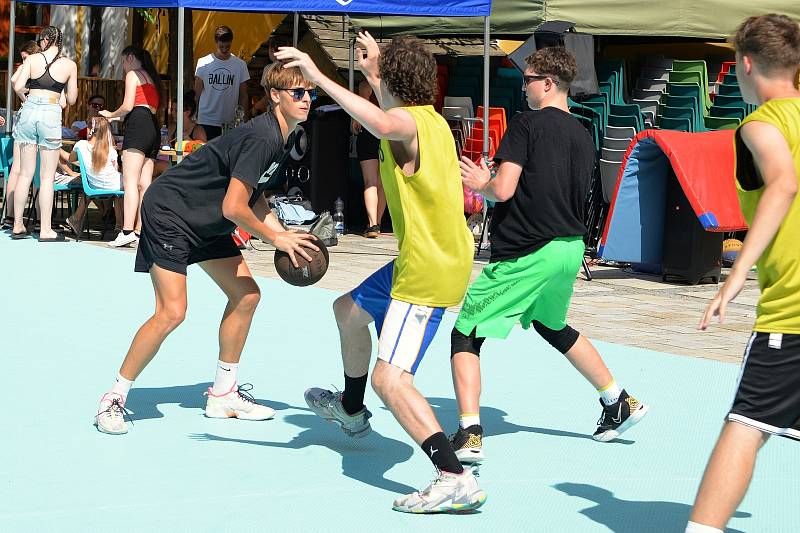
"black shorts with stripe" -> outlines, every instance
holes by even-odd
[[[754,332],[749,340],[742,365],[738,388],[728,419],[747,425],[768,433],[800,440],[800,335]]]

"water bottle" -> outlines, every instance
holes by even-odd
[[[170,149],[169,145],[168,130],[167,126],[163,125],[160,130],[161,142],[162,149],[166,150]]]
[[[235,116],[233,126],[235,128],[242,124],[244,121],[244,111],[243,106],[239,105],[237,105],[235,111]]]
[[[345,230],[344,225],[344,203],[341,198],[337,198],[335,202],[335,209],[333,217],[336,232],[338,236],[344,235]]]

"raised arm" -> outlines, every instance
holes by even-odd
[[[412,116],[407,111],[397,108],[386,111],[376,106],[369,101],[351,92],[321,73],[308,55],[292,47],[281,47],[275,55],[280,61],[287,61],[283,68],[299,67],[306,80],[317,85],[339,104],[344,110],[354,118],[365,128],[378,138],[396,141],[410,142],[416,137],[416,124]]]

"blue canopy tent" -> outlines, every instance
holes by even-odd
[[[184,8],[218,11],[231,11],[285,13],[299,12],[354,15],[405,15],[455,17],[484,17],[484,101],[489,102],[489,17],[491,10],[491,0],[439,0],[435,2],[426,0],[214,0],[58,0],[59,4],[74,5],[149,8],[178,8],[178,65],[177,88],[178,110],[183,107],[184,36]],[[10,8],[8,71],[6,93],[7,98],[6,135],[10,135],[11,128],[12,88],[10,80],[13,67],[16,0],[12,0]],[[178,121],[176,133],[180,150],[183,138],[182,121]],[[488,156],[488,128],[484,128],[484,154]],[[484,123],[488,124],[489,107],[484,105]],[[45,0],[28,0],[28,3],[52,3]]]

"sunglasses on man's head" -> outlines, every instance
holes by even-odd
[[[281,90],[289,92],[291,94],[294,101],[301,101],[303,98],[306,92],[308,92],[311,102],[315,101],[317,97],[317,88],[308,89],[300,87],[302,88],[276,88],[276,90]]]

